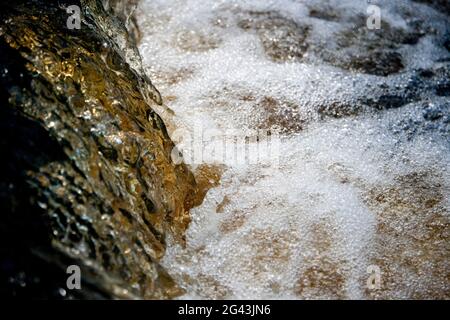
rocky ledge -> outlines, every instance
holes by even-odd
[[[131,9],[120,1],[66,1],[32,0],[3,2],[0,6],[0,146],[2,155],[0,169],[0,203],[2,216],[0,224],[0,295],[6,297],[57,298],[167,298],[179,294],[180,290],[158,261],[164,253],[167,234],[183,243],[183,233],[189,222],[188,210],[201,201],[194,177],[185,165],[173,165],[170,156],[173,146],[162,121],[151,107],[161,102],[159,94],[142,71],[140,60],[134,41],[138,34],[136,30],[127,33],[125,26]],[[78,265],[81,270],[81,290],[68,290],[66,285],[68,265]],[[81,10],[81,28],[70,29],[66,23],[70,15],[66,8],[76,4]]]

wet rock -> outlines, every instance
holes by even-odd
[[[294,21],[281,15],[276,12],[247,12],[247,17],[238,22],[240,28],[251,31],[255,31],[259,37],[266,53],[271,60],[275,62],[296,61],[300,61],[307,50],[307,45],[305,41],[308,34],[308,27],[298,24]]]
[[[377,186],[369,191],[367,203],[377,216],[377,228],[374,247],[370,255],[371,261],[382,269],[383,285],[381,289],[367,294],[375,298],[389,299],[396,298],[423,299],[448,299],[450,294],[450,287],[448,283],[449,233],[448,212],[445,205],[443,186],[438,172],[430,172],[424,171],[406,174],[395,179],[393,185]]]
[[[308,258],[300,269],[299,276],[294,287],[294,293],[302,298],[320,297],[322,299],[345,299],[345,284],[347,276],[347,271],[345,267],[345,262],[336,260],[332,255],[333,250],[335,250],[335,242],[334,235],[329,231],[333,224],[329,221],[325,220],[313,224],[310,228],[311,235],[308,243],[314,250],[308,256]]]
[[[136,17],[134,13],[139,2],[139,0],[110,0],[106,1],[103,1],[106,10],[111,10],[113,15],[123,22],[128,31],[129,37],[136,43],[140,42],[141,34],[137,22]]]
[[[369,86],[368,95],[359,99],[358,103],[378,110],[383,110],[402,107],[410,103],[418,102],[436,97],[449,95],[449,84],[448,79],[449,75],[450,65],[449,64],[428,69],[422,69],[414,70],[411,74],[397,78],[395,84],[388,85],[383,82]]]
[[[371,107],[375,108],[379,110],[395,108],[398,108],[406,104],[411,100],[408,96],[392,94],[385,94],[373,99],[369,99],[364,102]]]
[[[219,45],[220,41],[218,37],[207,34],[199,30],[182,30],[175,37],[174,41],[177,47],[184,51],[189,52],[195,52],[199,53],[208,51],[209,50],[216,49]]]
[[[291,134],[300,132],[304,127],[306,120],[301,114],[298,106],[292,102],[282,101],[267,96],[264,97],[258,102],[257,107],[260,112],[261,118],[257,125],[257,129],[268,130],[274,130],[282,134]]]
[[[337,35],[337,43],[339,50],[329,56],[323,56],[327,62],[331,63],[339,67],[356,72],[360,72],[382,76],[386,76],[400,72],[404,67],[401,54],[394,49],[397,48],[397,41],[401,41],[401,31],[397,33],[393,31],[385,33],[380,31],[371,31],[364,27],[359,27],[356,32],[352,29],[342,32]]]
[[[416,105],[420,112],[415,112],[415,109],[408,113],[401,119],[395,122],[391,126],[394,133],[405,133],[409,140],[424,134],[435,134],[436,138],[443,138],[448,140],[450,133],[450,103],[447,102],[440,99],[436,99],[432,102],[423,102]]]
[[[437,85],[436,90],[436,94],[439,96],[450,96],[450,82],[445,82],[447,83],[442,83]]]
[[[325,7],[314,7],[309,10],[309,16],[315,18],[328,21],[338,21],[340,18],[340,14],[333,7],[329,6]]]
[[[450,96],[450,63],[446,63],[446,64],[433,70],[433,74],[432,81],[430,81],[429,87],[429,91],[434,92],[436,95],[441,96]]]
[[[336,36],[329,41],[335,41],[334,50],[322,47],[321,44],[312,45],[313,52],[324,61],[341,68],[355,72],[359,72],[381,76],[386,76],[398,73],[404,69],[403,57],[398,49],[405,45],[415,45],[427,32],[431,32],[422,21],[410,20],[408,30],[401,28],[391,26],[387,21],[382,21],[380,30],[371,30],[366,27],[366,17],[362,15],[358,15],[347,21],[342,21],[344,28],[336,33]]]
[[[419,3],[422,3],[428,5],[441,12],[448,15],[448,14],[450,11],[450,3],[446,0],[412,0]]]
[[[188,209],[200,202],[194,177],[184,164],[173,165],[170,155],[173,145],[160,118],[151,107],[161,100],[148,78],[142,74],[136,49],[128,39],[123,22],[108,14],[99,1],[83,1],[78,3],[83,13],[81,30],[66,28],[67,15],[65,8],[75,1],[17,1],[0,5],[0,147],[3,154],[0,167],[0,204],[3,216],[1,221],[0,294],[6,296],[41,298],[168,298],[181,292],[158,262],[165,250],[165,237],[169,233],[181,243],[189,220]],[[82,291],[69,291],[66,287],[66,269],[71,263],[81,267]]]
[[[362,111],[362,107],[360,104],[343,101],[335,100],[336,101],[327,102],[318,106],[317,113],[318,111],[319,116],[324,117],[340,118],[345,117],[358,115]]]
[[[435,105],[429,105],[424,109],[423,114],[424,119],[432,121],[439,119],[443,116],[443,110],[439,108],[436,108]]]
[[[354,55],[350,56],[350,61],[347,63],[340,66],[353,71],[383,76],[386,76],[392,74],[397,73],[404,68],[401,55],[397,52],[393,51],[379,51],[377,50],[367,54],[358,55]]]

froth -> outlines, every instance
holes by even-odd
[[[239,165],[224,161],[225,169],[219,186],[209,191],[203,204],[191,211],[192,221],[187,234],[186,248],[170,243],[162,263],[187,293],[181,298],[343,298],[449,296],[449,285],[440,275],[425,272],[427,260],[448,274],[448,253],[449,171],[449,107],[445,92],[439,91],[449,74],[448,53],[441,38],[449,28],[447,18],[441,13],[425,5],[409,1],[378,1],[382,11],[384,33],[370,33],[365,27],[366,1],[151,1],[143,1],[139,9],[139,19],[143,37],[140,50],[152,81],[160,91],[166,104],[174,113],[158,110],[170,128],[185,128],[193,132],[195,128],[250,130],[272,130],[280,133],[281,141],[277,166],[265,165]],[[378,265],[389,283],[374,293],[366,288],[367,269],[370,265]],[[430,243],[426,244],[398,230],[413,218],[421,222]],[[407,199],[417,199],[422,192],[413,186],[422,184],[433,191],[416,204],[409,204]],[[413,251],[421,255],[414,270],[407,264]],[[397,277],[396,272],[408,273],[410,278]],[[424,215],[412,218],[407,215],[417,212]],[[374,59],[382,64],[368,66]]]

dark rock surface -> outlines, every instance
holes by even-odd
[[[179,289],[158,262],[165,250],[165,238],[168,233],[183,243],[183,233],[189,222],[188,210],[200,201],[194,177],[184,164],[173,165],[170,155],[173,145],[160,118],[152,109],[153,100],[160,104],[160,96],[140,69],[140,59],[131,37],[126,33],[124,23],[111,15],[114,10],[121,10],[116,1],[111,2],[113,10],[105,11],[100,1],[14,1],[0,4],[0,146],[2,155],[0,169],[0,203],[2,218],[0,224],[0,297],[51,298],[166,298],[179,294]],[[68,290],[66,286],[66,268],[72,264],[80,265],[82,290]],[[66,6],[79,5],[82,11],[81,30],[69,30],[66,26],[67,17]],[[119,17],[128,16],[129,12],[120,11]]]

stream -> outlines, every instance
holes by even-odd
[[[449,38],[449,18],[438,8],[420,1],[374,1],[381,10],[381,30],[371,30],[366,26],[368,2],[361,1],[234,0],[230,1],[194,0],[143,0],[136,11],[141,37],[139,48],[147,74],[161,93],[164,104],[154,108],[166,124],[185,161],[198,178],[220,177],[201,205],[191,210],[191,220],[184,245],[170,238],[161,264],[184,290],[181,299],[273,299],[448,298],[450,293],[449,274],[450,143],[449,82],[450,67]],[[379,275],[375,288],[368,283],[375,270]]]

